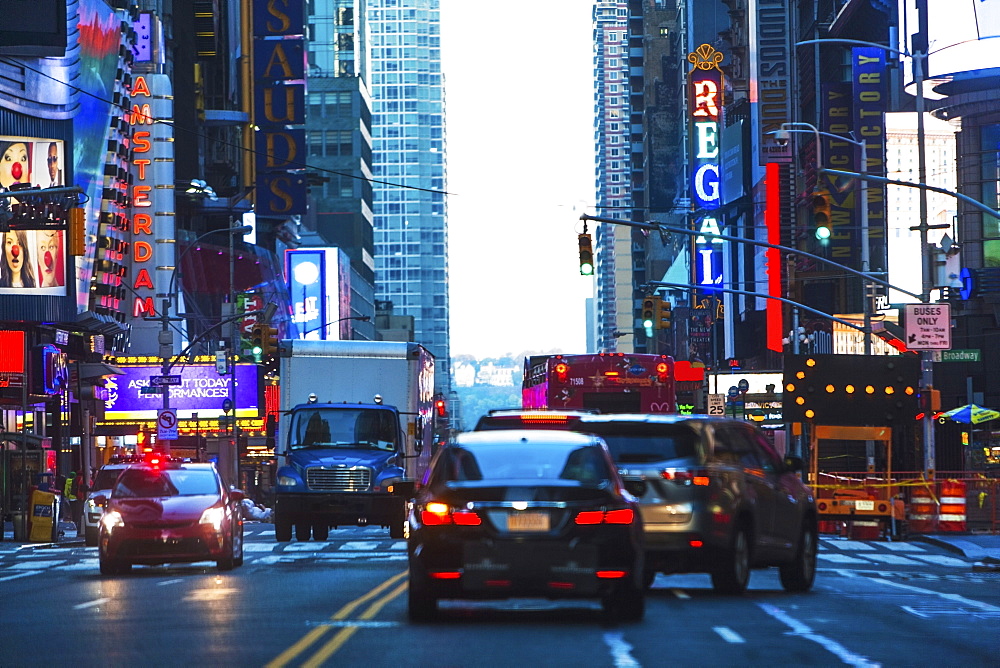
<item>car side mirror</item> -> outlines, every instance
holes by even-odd
[[[785,470],[793,472],[799,472],[804,470],[804,463],[801,457],[795,456],[785,456],[783,461],[784,461]]]

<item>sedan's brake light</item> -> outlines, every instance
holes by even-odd
[[[634,519],[634,510],[627,508],[625,509],[610,510],[605,513],[604,522],[610,524],[632,524]]]
[[[482,519],[476,512],[468,510],[452,510],[447,504],[436,502],[428,502],[420,512],[421,523],[427,526],[454,525],[465,526],[478,526],[482,524]]]
[[[661,471],[661,477],[665,480],[671,481],[683,485],[708,486],[710,481],[709,477],[705,471],[684,469],[668,468]]]
[[[578,513],[575,519],[575,523],[579,525],[616,524],[632,524],[634,520],[634,510],[627,508],[604,511],[582,511]]]

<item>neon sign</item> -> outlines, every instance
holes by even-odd
[[[691,157],[692,168],[690,189],[693,200],[701,210],[712,211],[721,207],[720,152],[720,125],[723,102],[723,75],[719,66],[724,55],[704,43],[687,57],[693,66],[689,74]],[[700,217],[696,224],[700,235],[695,239],[693,265],[695,273],[694,283],[704,286],[720,286],[723,282],[723,266],[722,239],[704,235],[721,234],[719,221],[713,214]]]

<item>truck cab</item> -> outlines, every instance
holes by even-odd
[[[330,526],[376,524],[388,527],[392,537],[402,538],[407,502],[413,492],[413,481],[406,476],[407,459],[419,456],[419,452],[408,455],[406,436],[400,425],[400,414],[396,407],[377,403],[321,403],[311,402],[294,406],[289,413],[281,451],[285,463],[276,473],[275,535],[278,541],[290,541],[293,530],[298,540],[326,540]],[[423,450],[419,444],[414,449]]]

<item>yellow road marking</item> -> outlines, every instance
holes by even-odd
[[[348,640],[358,628],[357,626],[350,626],[342,629],[325,645],[303,664],[303,668],[318,668]],[[404,582],[391,592],[373,603],[360,615],[360,619],[365,620],[371,619],[389,602],[400,595],[407,589],[408,583]]]
[[[311,630],[298,641],[287,649],[266,665],[266,668],[280,668],[286,665],[318,640],[328,631],[330,627],[322,625]],[[344,619],[360,606],[375,597],[407,575],[407,571],[403,571],[385,581],[362,596],[346,604],[332,616],[330,620],[340,620]],[[349,630],[353,633],[354,627],[347,627],[340,632]],[[399,593],[394,592],[390,599]],[[406,587],[405,582],[401,587]]]

